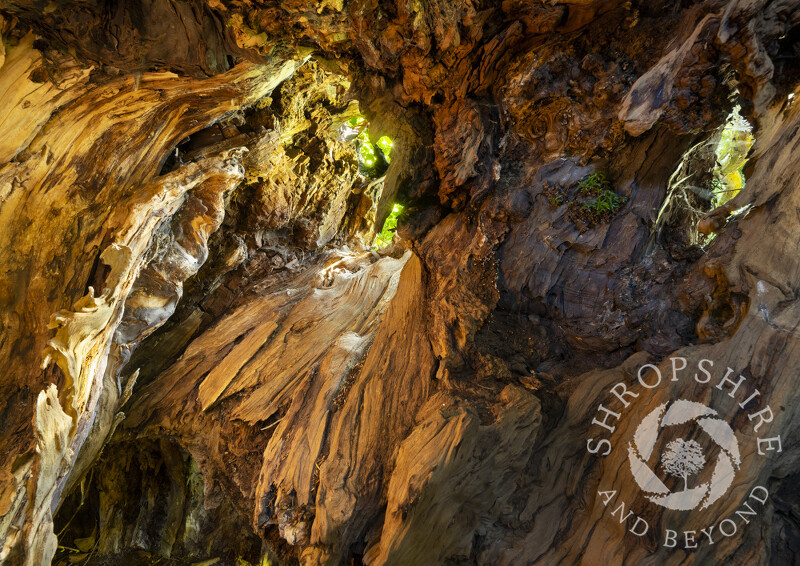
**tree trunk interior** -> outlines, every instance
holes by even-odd
[[[426,0],[247,0],[3,0],[0,11],[0,565],[556,565],[800,565],[800,107],[800,0]]]

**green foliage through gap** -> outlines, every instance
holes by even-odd
[[[711,183],[714,196],[713,207],[721,206],[733,198],[743,187],[745,183],[745,178],[742,170],[747,161],[747,155],[754,142],[752,127],[746,119],[740,115],[740,106],[735,106],[723,129],[719,142],[715,151],[716,163],[714,170],[714,177]]]
[[[378,139],[375,145],[380,148],[384,155],[388,164],[392,161],[390,156],[393,145],[392,139],[387,136],[383,136]]]
[[[375,244],[374,246],[376,249],[385,247],[391,244],[396,230],[399,217],[402,212],[403,208],[400,204],[394,204],[391,212],[384,223],[382,231],[376,236]]]
[[[354,130],[358,130],[358,135],[354,138],[358,148],[359,171],[365,176],[370,177],[380,177],[385,171],[386,166],[391,162],[391,153],[393,146],[393,140],[387,136],[383,136],[373,143],[368,132],[368,124],[363,116],[356,116],[347,121],[347,125]]]

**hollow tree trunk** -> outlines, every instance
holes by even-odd
[[[0,124],[0,562],[11,564],[239,561],[297,564],[792,564],[800,550],[798,478],[798,251],[800,114],[793,100],[799,77],[800,2],[776,1],[635,2],[604,1],[380,3],[368,0],[266,3],[179,1],[59,4],[17,0],[0,5]],[[686,185],[710,183],[714,141],[736,103],[755,127],[745,189],[721,208]],[[657,461],[670,433],[705,443],[707,464],[680,495]],[[393,138],[389,168],[380,179],[366,176],[345,124],[363,113],[371,136]],[[393,245],[376,251],[370,245],[396,202],[405,206]]]

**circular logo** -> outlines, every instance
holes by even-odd
[[[634,479],[650,501],[671,510],[691,510],[696,508],[705,509],[724,495],[733,483],[734,475],[741,463],[737,439],[731,427],[724,421],[714,416],[718,413],[702,403],[681,399],[670,403],[662,404],[644,417],[634,433],[633,441],[628,445],[629,462]],[[689,488],[689,477],[698,473],[704,468],[706,461],[701,445],[694,440],[676,439],[668,443],[658,460],[666,473],[682,480],[684,490],[671,492],[648,464],[660,434],[664,428],[685,424],[693,421],[702,429],[720,449],[710,481]]]

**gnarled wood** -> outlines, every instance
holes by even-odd
[[[798,350],[797,160],[800,4],[793,0],[674,2],[569,1],[292,2],[80,2],[73,5],[13,0],[0,9],[0,89],[6,103],[0,113],[0,440],[0,561],[12,564],[112,563],[262,560],[291,564],[792,564],[800,537],[797,518]],[[713,482],[711,466],[697,474],[724,494],[689,512],[654,505],[630,465],[643,420],[679,398],[709,405],[739,443],[725,482]],[[735,103],[753,125],[756,143],[745,170],[747,185],[728,203],[715,209],[711,180],[712,144]],[[369,179],[342,124],[363,112],[372,141],[385,134],[395,140],[385,177]],[[375,235],[396,203],[405,206],[393,246],[370,250]],[[585,179],[602,179],[616,204],[601,210]],[[756,513],[738,515],[756,486],[770,493]],[[639,369],[649,362],[665,376],[656,388],[639,381]],[[737,536],[697,534],[731,516]],[[713,381],[694,379],[701,360],[714,360]],[[687,417],[679,434],[694,439],[703,432]],[[672,380],[673,359],[685,359],[687,370]],[[590,445],[602,437],[611,449],[603,456]],[[700,188],[686,199],[687,174]],[[744,385],[722,380],[728,366]]]

